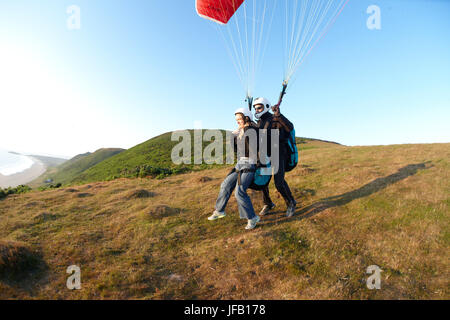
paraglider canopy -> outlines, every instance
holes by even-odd
[[[243,0],[196,0],[196,9],[199,15],[203,17],[211,20],[221,24],[227,24],[230,19],[241,5],[245,1]]]
[[[283,47],[284,41],[284,60],[280,54],[280,65],[282,61],[284,65],[283,85],[278,104],[280,105],[289,83],[290,87],[295,80],[294,76],[307,57],[329,30],[350,0],[214,0],[196,0],[197,13],[202,17],[214,21],[213,25],[216,27],[223,40],[240,81],[246,93],[246,100],[251,109],[254,86],[259,75],[267,46],[272,24],[275,16],[275,24],[284,30],[283,34],[284,39],[278,43],[278,47]]]

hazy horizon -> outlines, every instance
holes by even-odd
[[[88,152],[93,153],[99,149],[108,148],[119,148],[127,150],[135,146],[144,142],[160,135],[160,133],[148,139],[140,142],[134,145],[129,148],[124,148],[120,147],[112,146],[101,147],[94,150],[87,150],[84,152],[68,155],[61,155],[49,153],[37,152],[32,154],[28,152],[13,150],[6,149],[0,146],[0,151],[12,152],[16,152],[21,155],[28,156],[32,156],[34,155],[39,156],[43,156],[57,158],[69,160],[78,155],[83,154]],[[338,141],[335,141],[331,139],[320,139],[312,137],[303,137],[301,138],[305,138],[325,141],[338,143],[343,145],[352,147],[363,146],[382,146],[397,145],[420,144],[443,144],[450,143],[450,141],[436,142],[413,142],[403,143],[381,144],[363,144],[347,145],[342,143]],[[173,131],[182,130],[194,130],[192,129],[177,129]],[[202,130],[208,130],[207,128]],[[297,137],[301,137],[298,134]]]

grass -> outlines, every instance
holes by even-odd
[[[246,221],[240,220],[234,196],[229,202],[226,218],[211,222],[206,219],[212,212],[220,184],[229,168],[215,168],[158,179],[140,178],[98,182],[39,192],[11,195],[0,201],[0,241],[24,245],[33,252],[39,252],[37,264],[46,266],[30,270],[32,276],[25,281],[13,281],[9,278],[0,278],[0,298],[41,299],[449,299],[449,193],[450,144],[409,145],[353,147],[325,144],[301,149],[299,166],[287,175],[287,180],[299,204],[293,219],[285,218],[283,200],[275,190],[272,182],[270,188],[277,211],[263,218],[257,228],[249,232],[244,229]],[[75,291],[66,290],[66,268],[73,264],[81,267],[82,289]],[[365,283],[367,267],[374,264],[382,269],[381,290],[368,290]],[[256,211],[262,207],[262,196],[257,192],[250,192]]]

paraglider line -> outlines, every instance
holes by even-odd
[[[299,65],[298,65],[296,69],[298,69],[303,63],[305,59],[311,52],[315,47],[324,37],[329,31],[331,27],[336,21],[338,17],[339,17],[343,10],[350,0],[346,0],[346,1],[338,13],[335,17],[329,24],[316,41],[303,58]]]

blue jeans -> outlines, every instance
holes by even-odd
[[[232,192],[235,188],[235,196],[237,201],[239,213],[241,219],[253,219],[255,215],[254,209],[250,198],[247,193],[247,190],[253,181],[255,172],[241,173],[241,184],[237,186],[238,178],[238,171],[245,169],[255,169],[256,166],[247,162],[243,162],[239,161],[235,167],[235,172],[230,173],[224,180],[221,185],[220,191],[216,203],[215,209],[220,212],[224,211]]]

